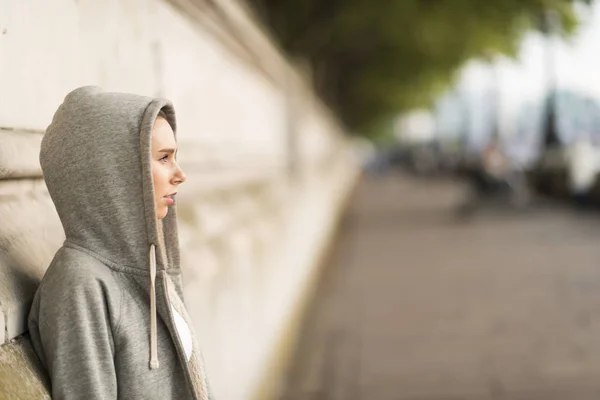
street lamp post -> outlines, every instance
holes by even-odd
[[[560,141],[557,123],[557,83],[556,62],[554,52],[554,35],[558,29],[557,13],[550,11],[546,11],[543,16],[542,21],[542,30],[546,38],[545,57],[546,55],[545,65],[547,92],[543,124],[543,144],[544,148],[560,147]]]

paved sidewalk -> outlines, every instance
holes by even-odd
[[[340,229],[340,234],[313,305],[308,315],[281,400],[499,400],[600,400],[600,214],[578,214],[567,209],[548,208],[524,215],[484,211],[469,222],[459,222],[451,211],[460,201],[462,193],[459,187],[451,183],[417,181],[399,176],[363,181],[359,187]]]

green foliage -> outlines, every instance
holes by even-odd
[[[450,84],[460,66],[470,58],[485,58],[497,53],[515,55],[525,31],[542,28],[541,17],[546,10],[551,10],[559,17],[564,34],[572,32],[578,23],[572,5],[576,0],[321,0],[250,0],[285,48],[291,55],[308,60],[313,70],[316,89],[324,99],[339,115],[351,130],[373,135],[383,126],[389,126],[388,121],[403,110],[429,105],[435,97]]]

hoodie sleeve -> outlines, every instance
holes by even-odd
[[[38,343],[34,343],[37,352],[42,354],[50,376],[51,383],[52,399],[65,399],[108,400],[117,398],[117,382],[114,361],[114,347],[111,317],[111,309],[106,289],[102,282],[88,276],[87,279],[72,277],[68,290],[42,292],[38,317]]]

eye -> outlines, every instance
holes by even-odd
[[[159,159],[159,161],[164,162],[166,162],[168,159],[169,155],[167,155],[169,154],[165,155]]]

